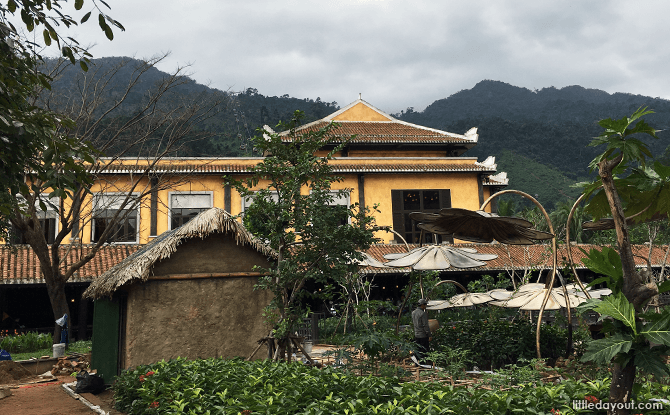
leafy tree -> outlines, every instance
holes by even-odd
[[[591,142],[591,146],[605,145],[607,149],[592,161],[590,167],[598,173],[598,179],[586,185],[584,191],[591,199],[584,209],[596,219],[611,214],[615,226],[617,251],[605,249],[600,253],[593,251],[585,263],[593,270],[606,276],[597,282],[606,281],[613,294],[603,300],[591,299],[581,309],[592,309],[604,316],[612,316],[613,322],[605,324],[604,330],[609,336],[590,343],[584,359],[604,363],[613,363],[613,375],[610,392],[610,403],[623,403],[631,400],[636,373],[638,367],[660,378],[669,375],[670,371],[660,357],[670,351],[670,308],[659,314],[643,313],[643,306],[658,293],[670,289],[670,281],[659,286],[642,271],[636,271],[628,223],[638,223],[653,219],[660,214],[665,215],[670,211],[670,168],[656,161],[651,167],[646,160],[652,156],[646,145],[638,139],[636,135],[646,135],[656,138],[656,131],[640,118],[653,112],[641,108],[628,117],[616,120],[608,119],[598,122],[605,130]],[[629,413],[626,409],[616,409],[610,413]],[[657,342],[658,346],[650,347],[650,342]]]
[[[62,11],[63,0],[10,0],[0,5],[0,142],[2,146],[0,153],[0,182],[2,186],[0,201],[0,236],[7,239],[10,221],[31,217],[35,218],[37,209],[46,210],[45,201],[39,198],[26,204],[13,197],[18,193],[37,192],[36,183],[41,183],[53,196],[63,199],[77,186],[88,186],[92,181],[85,168],[77,160],[91,163],[96,153],[87,142],[56,132],[60,128],[70,128],[74,125],[68,118],[35,105],[34,99],[38,90],[50,87],[50,78],[38,70],[43,58],[36,52],[36,45],[18,31],[9,18],[19,13],[24,28],[30,33],[41,28],[44,42],[48,46],[54,42],[73,65],[76,57],[81,58],[80,65],[85,71],[90,54],[73,38],[65,36],[56,29],[61,25],[68,27],[79,24],[75,19]],[[110,8],[103,0],[91,0],[92,9],[84,14],[80,22],[88,20],[95,9],[98,13],[98,24],[110,41],[113,37],[112,25],[123,30],[122,25],[110,17],[99,8],[98,3]],[[28,219],[24,225],[32,230],[40,229],[39,223]],[[74,10],[83,10],[84,0],[74,0]],[[62,296],[66,306],[64,290]],[[26,172],[30,177],[26,181]]]
[[[186,140],[196,140],[209,137],[210,133],[196,130],[198,125],[212,116],[218,109],[222,96],[207,93],[194,96],[184,96],[174,92],[177,87],[188,80],[182,73],[184,69],[180,68],[153,86],[145,99],[131,104],[125,102],[147,73],[163,60],[164,55],[140,62],[127,60],[113,68],[100,73],[93,62],[89,71],[79,73],[78,86],[66,92],[57,87],[44,91],[36,97],[36,105],[75,121],[65,126],[53,127],[53,135],[76,145],[85,144],[96,151],[84,159],[80,155],[60,149],[69,164],[48,164],[49,168],[68,176],[71,170],[80,171],[86,180],[71,179],[67,187],[59,187],[37,175],[26,172],[27,184],[19,189],[9,220],[32,248],[39,260],[55,318],[70,312],[65,295],[65,285],[75,272],[92,259],[103,245],[113,240],[120,224],[147,199],[151,192],[173,187],[189,179],[187,174],[178,180],[165,173],[161,174],[154,173],[154,166],[161,160],[177,152]],[[87,254],[76,261],[63,266],[61,246],[80,241],[83,233],[93,223],[95,198],[90,195],[91,183],[95,182],[101,193],[114,192],[116,198],[112,216],[106,218],[106,228],[97,235]],[[141,155],[133,164],[134,173],[128,176],[128,183],[116,183],[103,176],[109,167],[118,163],[120,157]],[[52,243],[46,239],[40,220],[42,214],[47,208],[58,214],[58,233]],[[102,85],[108,85],[124,70],[130,70],[132,75],[126,87],[117,94],[112,94]],[[121,111],[125,103],[129,107]]]
[[[288,343],[288,336],[294,332],[294,324],[303,311],[301,302],[308,294],[304,287],[309,282],[324,283],[331,281],[338,283],[357,271],[356,259],[363,259],[359,251],[367,248],[376,240],[373,236],[375,222],[368,209],[355,204],[341,208],[332,206],[334,199],[346,196],[348,189],[333,191],[330,187],[343,179],[333,175],[329,161],[341,146],[333,150],[325,157],[316,157],[314,153],[328,143],[337,124],[331,124],[317,131],[300,132],[296,130],[303,116],[302,111],[296,111],[292,120],[287,124],[279,124],[279,129],[289,129],[288,142],[282,136],[259,129],[253,143],[258,150],[267,155],[264,160],[253,168],[251,177],[238,181],[226,176],[225,183],[232,185],[244,198],[254,198],[250,208],[245,211],[244,222],[248,229],[257,236],[266,240],[278,254],[277,265],[264,271],[268,274],[260,280],[258,287],[271,290],[275,295],[271,305],[274,338],[279,339],[279,355],[283,355]]]
[[[188,99],[173,94],[174,88],[187,81],[182,68],[160,80],[141,101],[136,102],[124,112],[120,110],[144,77],[163,57],[149,59],[136,66],[123,62],[101,74],[89,59],[90,55],[72,39],[63,36],[55,30],[60,24],[68,27],[78,22],[62,12],[62,0],[27,0],[20,3],[10,0],[0,7],[0,86],[4,91],[0,96],[0,166],[2,189],[0,201],[0,234],[6,236],[10,224],[19,231],[38,257],[55,318],[70,312],[65,295],[65,285],[71,276],[94,256],[102,245],[113,237],[114,223],[124,220],[124,216],[140,203],[150,189],[140,186],[158,160],[172,153],[185,138],[196,139],[192,132],[195,126],[209,117],[218,104],[216,97],[193,96]],[[92,217],[84,206],[93,200],[87,196],[91,185],[116,157],[137,154],[138,147],[151,155],[145,157],[144,163],[124,192],[122,205],[88,254],[74,263],[63,266],[60,247],[69,235],[76,241],[80,239],[80,234]],[[20,35],[7,17],[19,13],[28,32],[44,27],[44,43],[55,41],[69,62],[73,64],[75,56],[82,58],[79,78],[75,84],[51,91],[53,78],[58,76],[66,61],[46,62],[32,50],[34,45]],[[46,210],[57,212],[59,219],[59,230],[52,245],[47,241],[40,220]],[[110,94],[106,86],[124,69],[130,69],[130,81],[116,94]],[[123,27],[100,10],[98,23],[109,39],[113,37],[110,25]],[[75,10],[82,10],[83,0],[75,0]],[[103,159],[100,152],[114,153],[115,157]],[[166,181],[159,178],[156,189],[164,188]],[[59,327],[55,326],[55,342],[60,338]],[[81,22],[86,22],[93,10],[82,16]],[[94,0],[90,3],[96,10],[98,3]],[[90,64],[93,70],[86,73]]]

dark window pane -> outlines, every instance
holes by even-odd
[[[52,244],[55,242],[56,224],[56,218],[50,218],[46,219],[38,219],[45,238],[47,244]],[[19,229],[12,225],[10,233],[11,243],[14,244],[28,244],[25,236]]]
[[[419,191],[403,191],[404,206],[404,210],[417,211],[421,210],[420,202]]]
[[[449,190],[392,190],[392,207],[395,227],[405,226],[403,230],[395,229],[397,231],[401,231],[407,242],[414,243],[419,243],[422,238],[424,243],[428,243],[432,244],[435,239],[439,244],[444,240],[443,236],[425,233],[421,239],[421,230],[417,228],[413,222],[409,217],[409,213],[418,211],[427,212],[438,212],[443,204],[449,205],[450,201],[445,199],[441,205],[441,194],[449,195]],[[399,192],[402,192],[402,200],[399,199]]]
[[[332,205],[328,206],[333,214],[333,220],[336,224],[336,226],[346,225],[348,222],[347,206],[343,205]]]
[[[136,242],[137,238],[137,215],[136,211],[130,211],[125,210],[120,213],[115,223],[111,222],[117,211],[109,209],[99,211],[94,215],[93,236],[93,242],[97,242],[108,227],[112,227],[108,238],[106,242]]]
[[[438,210],[440,207],[439,191],[431,191],[423,190],[423,211],[434,210]]]
[[[183,225],[192,219],[196,216],[201,212],[208,209],[204,208],[180,208],[171,210],[171,229],[175,229]]]

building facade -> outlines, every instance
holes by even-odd
[[[400,240],[398,234],[410,242],[419,242],[419,233],[409,219],[409,213],[415,211],[431,212],[448,206],[475,210],[494,192],[507,185],[506,173],[498,173],[494,156],[482,161],[461,155],[478,143],[476,127],[463,134],[455,134],[400,121],[360,99],[325,118],[300,127],[297,133],[318,129],[333,121],[340,125],[334,130],[333,147],[349,137],[355,136],[330,162],[335,173],[344,179],[333,185],[333,190],[349,189],[348,197],[337,199],[334,204],[379,205],[379,212],[375,214],[377,225],[393,227],[397,234],[383,233],[377,235],[385,244]],[[71,239],[75,242],[85,244],[96,243],[108,226],[112,226],[113,242],[117,244],[146,244],[162,233],[180,226],[205,209],[219,207],[234,215],[242,214],[252,201],[244,199],[232,189],[223,185],[223,176],[248,177],[248,169],[261,161],[263,157],[211,158],[165,158],[154,165],[137,158],[120,159],[109,163],[100,173],[87,203],[82,204],[78,232]],[[57,233],[57,224],[54,218],[45,216],[47,231]],[[135,198],[119,213],[125,197]],[[119,221],[112,220],[117,213],[123,218]],[[291,138],[285,133],[280,133],[288,142]],[[324,148],[319,156],[332,149]],[[485,208],[490,212],[494,204]],[[260,182],[258,189],[267,184]]]

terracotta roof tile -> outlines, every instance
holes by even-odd
[[[473,144],[476,142],[460,135],[432,129],[398,121],[338,121],[339,128],[332,130],[334,137],[349,137],[356,134],[356,138],[351,142],[358,143],[452,143]],[[322,128],[329,123],[325,121],[319,121],[307,125],[297,130],[300,133],[316,131]],[[290,141],[289,137],[283,134],[284,141]]]
[[[0,246],[0,284],[21,284],[44,283],[39,261],[32,248],[26,244],[16,246]],[[73,275],[68,282],[88,282],[142,247],[138,245],[109,245],[101,248],[91,261],[86,264]],[[65,245],[60,248],[62,261],[61,270],[65,269],[91,251],[92,246],[73,246]]]
[[[338,174],[345,173],[368,173],[372,172],[383,173],[421,173],[458,172],[496,172],[496,166],[487,166],[480,163],[457,163],[449,164],[432,161],[424,161],[420,163],[395,163],[391,162],[382,164],[370,163],[342,163],[342,157],[337,162],[332,164],[334,173]],[[250,164],[239,165],[233,164],[210,165],[206,164],[200,165],[196,164],[162,164],[153,171],[157,173],[188,174],[198,173],[211,174],[222,174],[241,173],[249,171],[254,165]],[[103,171],[108,174],[117,174],[143,171],[143,166],[111,165]]]
[[[551,268],[551,257],[548,244],[524,246],[493,244],[459,244],[455,247],[471,247],[482,253],[490,253],[498,255],[497,259],[487,262],[487,266],[463,270],[451,268],[444,272],[465,272],[469,271],[498,272],[512,270],[523,270],[529,268],[546,270]],[[27,284],[44,283],[39,262],[32,249],[27,244],[13,247],[0,246],[0,284]],[[143,247],[143,245],[108,245],[101,248],[93,259],[72,276],[69,282],[89,282]],[[372,245],[367,252],[381,262],[385,262],[383,255],[390,253],[399,253],[406,252],[405,246],[401,244]],[[69,250],[64,259],[63,269],[91,250],[92,246],[61,246],[62,256]],[[579,270],[587,268],[580,261],[585,255],[579,250],[601,249],[595,245],[573,245],[570,250]],[[653,246],[651,262],[653,267],[661,267],[666,259],[667,246]],[[636,244],[633,249],[638,267],[647,266],[645,259],[648,255],[649,246]],[[362,270],[366,273],[404,273],[410,270],[401,268],[369,268]],[[567,251],[565,245],[560,245],[558,257],[559,268],[567,262]],[[410,245],[411,250],[419,245]]]
[[[468,247],[476,249],[478,253],[497,254],[498,258],[487,262],[486,266],[468,269],[472,271],[491,271],[522,270],[530,268],[537,269],[551,269],[552,263],[550,245],[546,244],[529,245],[525,246],[517,245],[487,244],[458,244],[453,247]],[[366,252],[376,259],[382,262],[387,261],[382,257],[386,254],[407,252],[404,244],[381,244],[373,246]],[[577,269],[587,269],[580,260],[585,257],[581,250],[602,249],[596,245],[571,245],[571,254]],[[653,246],[651,261],[653,267],[661,267],[664,263],[664,259],[669,246]],[[648,257],[649,245],[635,245],[633,249],[637,267],[646,267],[648,263],[643,259]],[[387,273],[408,272],[409,268],[405,269],[395,268],[376,268],[368,267],[363,270],[367,273]],[[558,267],[561,268],[567,264],[567,249],[564,243],[558,247]],[[462,272],[465,270],[450,268],[444,272]],[[410,245],[410,249],[417,248],[419,245]]]

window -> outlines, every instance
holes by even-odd
[[[254,196],[249,196],[242,199],[242,212],[246,211],[251,205],[252,204],[254,200]],[[278,192],[274,191],[271,191],[271,198],[274,202],[278,202],[279,200]]]
[[[333,198],[333,200],[329,207],[336,212],[336,218],[338,226],[347,224],[349,223],[348,210],[350,204],[349,201],[349,195],[345,194],[340,196],[337,192],[330,192]]]
[[[47,244],[54,244],[58,230],[58,212],[55,206],[59,206],[59,199],[54,197],[54,199],[43,196],[43,200],[47,209],[46,211],[41,210],[37,202],[37,216]],[[12,244],[27,244],[25,237],[19,229],[12,225],[10,233],[11,241]],[[23,201],[25,207],[25,198],[20,195],[16,195],[20,205]]]
[[[105,194],[94,196],[92,232],[92,242],[98,242],[106,229],[112,228],[106,242],[127,243],[138,243],[138,223],[137,200],[130,199],[123,210],[120,208],[126,196],[125,194]],[[118,211],[120,213],[115,221],[114,217]]]
[[[392,190],[393,229],[404,237],[408,243],[420,243],[420,238],[421,230],[417,228],[408,215],[412,212],[422,212],[426,213],[437,212],[441,209],[451,207],[450,189],[442,189],[440,190]],[[423,243],[433,243],[434,239],[434,234],[424,232]],[[452,241],[452,238],[449,238],[445,235],[435,235],[438,243]],[[396,237],[397,242],[401,242],[400,238]]]
[[[199,214],[199,213],[212,207],[212,193],[170,193],[170,229],[176,229],[189,221]]]

